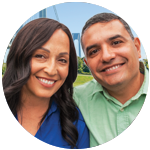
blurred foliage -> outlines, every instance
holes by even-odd
[[[78,73],[86,75],[91,75],[91,73],[89,69],[85,63],[84,60],[84,56],[83,58],[77,57],[78,61]]]
[[[2,76],[3,76],[6,70],[6,63],[3,63],[2,70]]]
[[[145,65],[147,69],[150,69],[150,58],[145,58],[147,59],[143,59]]]

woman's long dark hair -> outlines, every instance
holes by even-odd
[[[78,119],[78,112],[76,106],[72,97],[73,93],[73,83],[77,76],[77,59],[74,45],[73,41],[72,36],[68,28],[64,25],[54,20],[46,18],[41,18],[32,21],[25,25],[18,33],[13,42],[8,55],[7,60],[7,68],[5,73],[3,77],[3,87],[5,96],[8,104],[14,116],[17,114],[17,111],[20,106],[20,95],[22,87],[26,84],[30,76],[31,68],[30,63],[33,53],[39,48],[46,43],[53,34],[56,29],[61,29],[68,35],[70,42],[70,57],[69,72],[64,84],[62,86],[52,97],[55,97],[56,102],[60,109],[60,118],[62,130],[62,135],[66,141],[70,144],[72,148],[76,146],[76,144],[78,137],[78,132],[73,122]],[[41,121],[42,122],[47,114],[48,110],[47,110],[43,117]],[[49,106],[50,109],[50,103]]]

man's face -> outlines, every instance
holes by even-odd
[[[137,80],[137,76],[139,75],[139,58],[141,57],[140,50],[140,42],[138,38],[136,38],[132,40],[129,34],[123,25],[119,20],[115,20],[105,23],[98,23],[94,24],[87,29],[84,33],[82,37],[82,41],[84,49],[85,57],[85,61],[87,65],[90,69],[92,74],[97,81],[103,86],[107,89],[111,89],[118,86],[122,86],[125,87],[125,86],[130,84]]]

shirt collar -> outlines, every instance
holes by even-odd
[[[47,115],[46,116],[45,120],[46,118],[47,120],[47,116],[48,118],[52,113],[56,111],[58,107],[54,99],[52,99],[52,103]]]
[[[93,81],[95,83],[94,86],[92,93],[89,95],[94,95],[95,93],[100,92],[104,90],[102,86],[101,87],[101,83],[100,85],[94,78]]]
[[[143,63],[144,62],[140,62],[140,72],[143,73],[144,73],[144,80],[142,85],[140,89],[137,94],[133,97],[131,99],[133,100],[138,98],[143,94],[147,94],[148,89],[149,77],[148,78],[149,74],[148,69],[147,69]]]
[[[149,80],[148,76],[148,72],[149,74],[148,70],[143,63],[144,62],[140,62],[140,71],[143,72],[144,72],[144,80],[142,85],[140,89],[136,95],[131,98],[132,100],[136,100],[138,98],[143,94],[147,94]],[[110,96],[111,98],[111,99],[115,100],[117,103],[117,100],[111,96],[109,95],[105,88],[100,85],[102,84],[99,84],[94,78],[93,81],[95,84],[95,85],[92,92],[89,96],[93,95],[98,92],[103,92],[106,98],[110,99]]]

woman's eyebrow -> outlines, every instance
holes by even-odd
[[[59,55],[69,55],[69,53],[67,52],[63,52],[59,53]],[[43,50],[44,50],[50,53],[50,50],[47,49],[43,47],[39,48]]]
[[[43,47],[39,48],[43,50],[44,50],[50,53],[50,50],[47,49]]]

